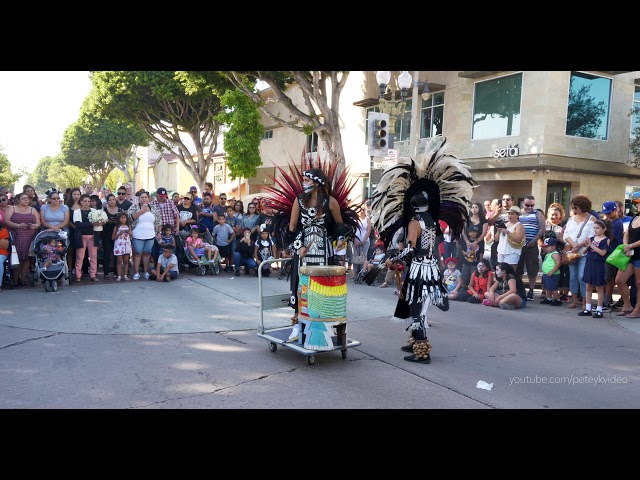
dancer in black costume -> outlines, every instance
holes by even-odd
[[[405,323],[410,334],[409,344],[400,348],[413,354],[403,358],[407,361],[427,364],[431,362],[430,352],[432,347],[427,337],[428,324],[426,318],[427,308],[432,304],[444,311],[448,311],[449,306],[446,288],[442,285],[439,245],[443,238],[439,223],[440,218],[449,225],[453,241],[459,239],[471,206],[472,189],[478,185],[471,177],[466,165],[451,155],[444,153],[446,138],[439,136],[430,141],[424,155],[415,159],[400,159],[397,164],[383,173],[372,199],[373,221],[386,248],[399,228],[404,229],[407,246],[403,251],[385,260],[387,266],[400,259],[406,261],[408,269],[391,322]],[[368,283],[375,279],[382,266],[371,268],[364,280]]]

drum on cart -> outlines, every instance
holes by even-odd
[[[334,350],[334,343],[332,337],[337,337],[337,344],[346,345],[346,319],[347,296],[346,268],[342,266],[307,266],[300,266],[299,273],[298,300],[299,322],[304,325],[303,334],[304,348],[319,351]]]

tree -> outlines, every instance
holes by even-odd
[[[58,158],[65,164],[75,166],[87,171],[92,181],[98,188],[103,185],[108,175],[114,168],[107,154],[106,149],[100,147],[94,146],[90,143],[85,142],[86,131],[83,126],[76,122],[72,124],[65,130],[61,144],[61,151]]]
[[[114,167],[120,170],[127,182],[133,183],[139,167],[140,159],[137,155],[137,149],[140,145],[144,147],[150,144],[149,137],[139,124],[111,120],[97,115],[93,97],[91,93],[83,103],[77,124],[78,128],[74,130],[74,135],[67,140],[74,140],[74,148],[84,150],[89,149],[103,155],[103,160],[110,163]]]
[[[26,169],[22,167],[22,168],[17,169],[16,173],[13,173],[12,167],[7,155],[4,152],[4,147],[0,144],[0,186],[5,187],[8,191],[13,192],[15,188],[15,183],[18,182],[21,177],[26,174]]]
[[[77,166],[64,164],[59,157],[55,157],[50,164],[50,169],[48,177],[48,181],[54,185],[59,189],[64,191],[67,188],[79,187],[83,184],[83,180],[89,175],[87,171]]]
[[[250,178],[256,176],[258,166],[262,165],[259,149],[259,145],[265,129],[259,122],[260,116],[259,112],[253,103],[248,97],[237,90],[227,91],[222,97],[225,104],[234,106],[233,108],[220,114],[220,118],[229,128],[224,135],[224,146],[227,157],[227,166],[232,180],[238,177]]]
[[[341,138],[339,107],[340,96],[349,76],[349,71],[222,71],[232,84],[254,102],[262,112],[278,124],[307,135],[316,133],[322,142],[331,160],[339,163],[339,171],[344,170],[345,158]],[[287,109],[294,119],[287,120],[273,113],[255,89],[257,79],[265,82],[273,91],[276,98],[275,102],[279,103]],[[298,84],[304,100],[304,108],[298,107],[285,92],[294,84]],[[211,72],[188,72],[194,83],[208,83]]]
[[[90,74],[93,87],[91,92],[95,114],[100,117],[139,125],[158,148],[175,154],[181,163],[191,174],[202,190],[217,147],[221,124],[217,116],[224,110],[220,97],[227,89],[234,88],[224,76],[212,74],[209,85],[187,92],[184,82],[176,72],[166,71],[95,71]],[[185,143],[184,135],[192,141],[194,153]]]
[[[51,164],[55,157],[46,156],[41,158],[31,174],[26,178],[26,183],[33,186],[37,192],[44,192],[50,188],[57,186],[49,180],[49,174],[51,170]]]

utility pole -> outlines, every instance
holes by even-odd
[[[421,104],[421,98],[418,93],[419,91],[419,79],[420,71],[414,71],[413,80],[412,100],[411,119],[410,138],[409,153],[412,158],[416,158],[420,132],[420,123],[419,115]]]

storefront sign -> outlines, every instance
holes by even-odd
[[[515,146],[508,145],[507,148],[499,149],[494,150],[494,158],[516,157],[519,156],[519,144],[513,145]]]

